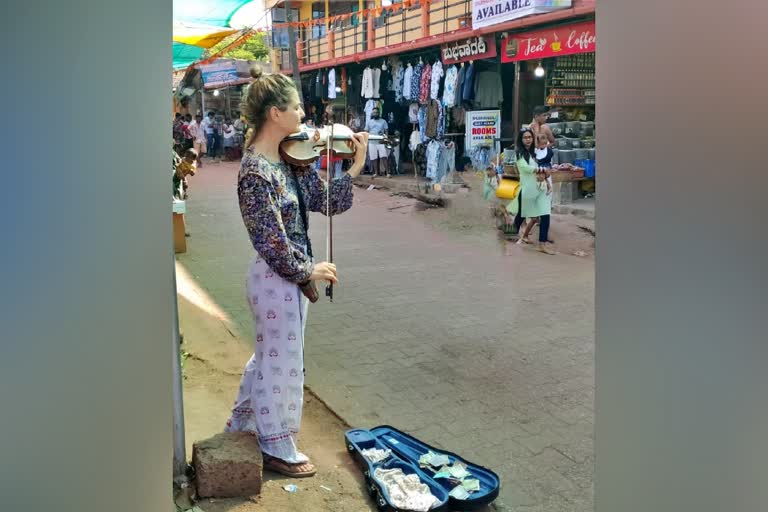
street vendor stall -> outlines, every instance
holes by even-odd
[[[515,126],[525,126],[531,122],[530,110],[537,105],[545,105],[551,108],[547,123],[555,138],[553,149],[553,205],[568,204],[595,192],[596,143],[595,106],[595,21],[593,19],[529,32],[513,34],[503,39],[501,45],[501,62],[516,65],[516,87],[531,94],[523,94],[529,103],[535,98],[542,98],[533,104],[514,104]]]

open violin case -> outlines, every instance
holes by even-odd
[[[412,512],[407,509],[399,508],[393,503],[385,486],[374,477],[376,468],[389,469],[399,468],[407,475],[416,474],[422,483],[426,484],[439,503],[431,508],[429,512],[460,511],[472,511],[489,504],[495,500],[499,493],[500,482],[498,476],[491,470],[466,460],[451,452],[435,448],[414,437],[388,425],[382,425],[369,430],[361,429],[351,429],[345,433],[346,448],[364,474],[367,491],[374,500],[380,512]],[[459,463],[465,465],[470,478],[479,481],[479,490],[470,493],[468,497],[459,499],[449,495],[456,487],[463,485],[454,479],[436,478],[437,469],[429,466],[421,468],[419,460],[430,452],[439,456],[447,456],[450,466]],[[363,451],[374,448],[391,451],[391,455],[382,461],[373,462],[363,455]]]

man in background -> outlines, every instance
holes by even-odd
[[[389,169],[388,155],[386,146],[380,141],[370,141],[368,154],[371,164],[372,176],[381,176],[386,175],[389,179],[391,176]],[[365,124],[365,131],[372,135],[380,135],[384,136],[388,134],[388,125],[386,121],[380,117],[380,112],[378,108],[372,109],[371,119]]]
[[[206,138],[202,124],[203,122],[203,118],[201,114],[197,114],[194,120],[189,125],[189,131],[192,137],[193,143],[193,148],[197,154],[197,166],[202,168],[202,155],[206,149]]]
[[[555,138],[551,128],[546,124],[548,119],[549,119],[550,107],[546,106],[536,106],[533,111],[533,120],[530,124],[529,127],[533,133],[534,137],[534,141],[537,140],[538,134],[541,133],[545,134],[550,144],[554,146]]]

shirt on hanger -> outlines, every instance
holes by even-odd
[[[444,85],[443,104],[447,107],[451,107],[455,104],[456,96],[456,84],[458,75],[458,71],[455,65],[449,67],[446,73]]]
[[[362,79],[361,96],[367,99],[370,99],[374,97],[373,84],[373,74],[371,68],[367,67],[363,72]]]
[[[423,104],[427,103],[429,99],[431,84],[431,68],[430,64],[426,64],[423,69],[420,82],[419,98],[419,102]]]
[[[421,79],[423,67],[425,67],[420,63],[413,67],[411,84],[410,93],[410,99],[416,101],[419,99]]]
[[[466,70],[466,66],[462,63],[458,70],[456,82],[455,97],[454,104],[459,105],[463,102],[463,87],[465,76]]]
[[[432,71],[430,91],[430,99],[438,99],[438,97],[440,86],[440,82],[444,74],[443,68],[441,63],[438,59],[432,67]]]
[[[370,71],[372,71],[372,83],[373,95],[372,97],[376,99],[380,98],[380,88],[381,68],[375,68]]]
[[[328,73],[328,99],[336,99],[336,82],[335,78],[336,76],[334,68],[331,68]]]
[[[411,92],[412,89],[411,86],[413,74],[413,66],[409,63],[405,69],[403,73],[403,85],[402,94],[404,99],[408,100],[412,99]]]
[[[471,102],[474,98],[474,78],[475,68],[474,64],[470,64],[466,69],[463,86],[462,97],[463,101],[469,101]]]

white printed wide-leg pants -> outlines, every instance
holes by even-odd
[[[285,280],[273,271],[258,254],[250,265],[246,280],[247,297],[253,314],[256,337],[254,354],[247,363],[241,380],[238,396],[225,430],[229,432],[245,431],[256,434],[263,452],[291,463],[307,462],[308,458],[297,450],[296,435],[299,431],[302,412],[304,373],[303,358],[304,338],[308,301],[303,295],[296,284]]]

